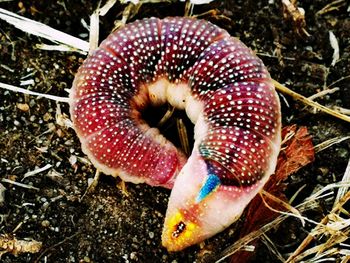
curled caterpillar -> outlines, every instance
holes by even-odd
[[[251,199],[258,193],[275,169],[280,143],[281,116],[279,100],[268,72],[262,62],[245,45],[222,29],[206,21],[189,18],[172,17],[164,19],[151,18],[133,22],[113,33],[85,61],[76,75],[70,95],[70,111],[72,120],[83,149],[94,165],[104,173],[120,177],[126,181],[172,188],[162,235],[162,244],[170,251],[177,251],[201,241],[223,230],[237,219]],[[193,149],[189,159],[155,128],[151,128],[141,117],[141,112],[149,105],[161,105],[167,103],[184,111],[195,126]]]

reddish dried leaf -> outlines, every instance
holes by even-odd
[[[296,124],[283,128],[282,133],[283,142],[282,143],[282,148],[279,154],[278,161],[275,174],[271,176],[264,188],[264,190],[283,200],[286,200],[284,193],[286,186],[284,182],[290,175],[314,160],[314,148],[312,142],[311,136],[309,135],[306,127],[297,128]],[[263,225],[271,221],[279,215],[266,206],[261,198],[258,194],[249,205],[247,209],[246,218],[239,236],[242,237],[258,229]],[[249,262],[252,253],[243,251],[241,251],[231,256],[231,262]],[[265,201],[273,208],[280,211],[285,209],[282,207],[265,198]],[[257,245],[256,241],[251,245]]]

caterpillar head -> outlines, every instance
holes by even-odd
[[[262,180],[249,187],[225,186],[217,175],[209,173],[207,168],[207,164],[196,149],[192,154],[188,161],[178,176],[171,194],[162,235],[162,244],[170,251],[178,251],[204,240],[223,230],[239,218],[246,206],[261,188],[266,180]]]

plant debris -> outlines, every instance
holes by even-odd
[[[303,8],[297,7],[296,3],[297,1],[296,0],[292,0],[292,3],[288,0],[282,0],[282,1],[284,8],[284,14],[286,18],[290,18],[292,21],[294,25],[296,32],[300,35],[309,37],[310,35],[305,28],[306,26],[305,15],[305,11]]]
[[[40,250],[42,246],[42,242],[39,242],[35,240],[21,240],[17,239],[13,236],[9,235],[1,235],[0,238],[0,258],[6,253],[10,253],[15,256],[17,256],[22,253],[38,253]]]
[[[314,150],[311,138],[307,131],[306,127],[297,128],[296,124],[282,129],[282,143],[281,150],[279,155],[275,174],[271,176],[269,180],[264,187],[264,191],[275,197],[275,199],[268,198],[265,202],[262,196],[256,196],[248,206],[244,223],[239,234],[243,237],[252,232],[255,231],[265,224],[270,222],[279,215],[276,211],[285,211],[286,207],[279,202],[276,202],[276,198],[281,200],[282,201],[288,201],[284,193],[287,186],[285,181],[289,176],[314,160]],[[231,258],[231,262],[249,262],[250,257],[252,254],[246,251],[235,253]],[[254,242],[255,247],[258,242]]]

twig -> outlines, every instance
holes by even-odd
[[[346,79],[350,78],[350,75],[349,75],[342,77],[333,82],[329,85],[326,87],[329,88]]]
[[[68,237],[54,245],[50,247],[45,249],[34,261],[34,263],[38,263],[41,258],[49,251],[55,248],[72,239],[81,233],[79,232],[76,233]]]
[[[21,222],[17,224],[17,225],[12,231],[12,233],[18,232],[16,231],[19,230],[22,226],[24,222],[25,221],[21,221]]]
[[[314,107],[321,111],[338,118],[347,122],[350,122],[350,117],[333,110],[326,107],[303,96],[302,95],[291,90],[275,80],[273,80],[273,82],[277,90],[291,96],[295,99],[300,101],[307,105]]]
[[[89,178],[88,183],[88,185],[84,193],[79,200],[81,203],[82,201],[86,195],[87,194],[92,192],[95,191],[96,188],[98,184],[100,177],[101,172],[97,169],[96,170],[95,175],[93,179]]]
[[[346,255],[342,260],[340,263],[346,263],[350,261],[350,255]]]
[[[267,53],[263,53],[257,52],[256,55],[266,57],[279,59],[279,57],[275,55],[272,55]],[[292,57],[284,57],[283,55],[283,59],[286,60],[288,60],[295,61],[296,59]]]
[[[5,193],[6,189],[0,182],[0,206],[4,203],[5,199]],[[1,221],[0,219],[0,223],[1,225]]]

